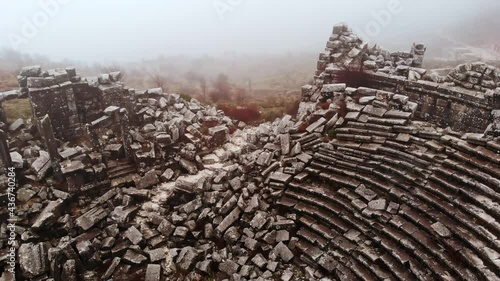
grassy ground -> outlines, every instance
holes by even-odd
[[[15,100],[11,100],[3,102],[3,107],[5,111],[7,117],[7,121],[10,123],[18,119],[19,118],[28,119],[32,117],[32,114],[29,99],[13,99]]]
[[[32,117],[31,109],[29,99],[14,99],[16,100],[3,101],[2,105],[7,117],[7,121],[10,123],[18,119],[19,118],[28,119]],[[6,71],[0,70],[0,92],[8,91],[18,89],[18,83],[14,72],[10,71]]]
[[[16,75],[12,72],[0,70],[0,92],[12,90],[18,88],[18,82],[16,78]]]

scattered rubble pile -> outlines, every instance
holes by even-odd
[[[300,143],[295,143],[289,133],[297,125],[290,115],[254,128],[226,117],[212,106],[204,106],[195,100],[187,101],[176,94],[163,94],[159,88],[134,93],[135,105],[131,115],[125,108],[111,105],[101,111],[100,117],[74,130],[83,132],[80,138],[66,141],[58,140],[49,114],[36,120],[36,125],[19,120],[8,126],[8,138],[2,131],[2,163],[4,167],[14,166],[19,171],[18,207],[16,224],[19,264],[17,280],[199,280],[206,278],[241,280],[265,280],[279,275],[288,281],[301,269],[293,264],[293,233],[297,216],[271,207],[281,191],[292,176],[303,171],[310,156],[302,152]],[[7,243],[2,243],[2,262],[7,258]],[[5,270],[2,280],[12,280],[12,276]],[[7,223],[2,223],[2,235],[6,233]],[[30,87],[28,95],[40,90]],[[67,94],[72,91],[68,84]]]
[[[9,219],[5,209],[1,209],[1,280],[324,280],[498,280],[500,276],[500,208],[500,106],[493,88],[486,92],[421,80],[415,82],[409,72],[421,67],[425,47],[415,44],[412,53],[389,54],[376,47],[368,48],[343,24],[335,26],[329,44],[328,65],[317,74],[315,84],[303,86],[303,99],[296,117],[288,115],[255,127],[230,119],[214,107],[155,89],[140,91],[126,88],[118,79],[119,73],[101,75],[97,80],[70,75],[73,80],[23,89],[16,94],[27,95],[38,108],[32,122],[19,120],[0,129],[0,201],[5,201],[6,167],[15,167],[19,179],[17,216]],[[334,69],[359,63],[377,87],[354,87],[336,80]],[[7,222],[16,222],[18,265],[15,278],[3,266],[8,257]],[[463,117],[444,122],[440,119],[459,107],[461,115],[467,115],[470,102],[481,108],[474,118]],[[62,71],[36,71],[35,78],[72,73],[72,67]],[[68,110],[49,109],[40,92]],[[69,128],[56,118],[75,116]],[[480,131],[469,129],[485,119]],[[65,127],[71,134],[56,132]],[[349,56],[355,47],[360,54]],[[401,76],[402,65],[409,71]],[[426,119],[424,113],[437,115]],[[440,104],[448,98],[452,104]]]
[[[352,31],[346,24],[341,23],[334,26],[333,31],[326,46],[325,52],[321,53],[317,64],[316,79],[316,83],[330,83],[336,78],[335,74],[342,70],[359,71],[364,71],[370,73],[385,74],[395,76],[410,81],[425,80],[440,83],[447,83],[451,85],[458,85],[467,89],[475,90],[484,92],[490,89],[495,89],[500,86],[500,71],[494,67],[483,62],[464,63],[451,70],[447,76],[441,76],[435,72],[422,68],[426,47],[422,44],[413,44],[409,52],[390,52],[381,48],[382,47],[365,42],[355,34]]]
[[[352,31],[347,25],[341,23],[334,26],[332,34],[330,37],[324,53],[320,53],[316,75],[318,79],[322,79],[325,75],[334,73],[340,70],[363,70],[403,76],[412,81],[421,79],[426,74],[426,70],[422,68],[423,59],[426,49],[424,45],[420,44],[413,44],[411,52],[391,52],[384,50],[379,46],[370,44],[365,42],[355,34]]]
[[[423,58],[426,48],[420,44],[413,44],[411,52],[388,52],[375,45],[371,46],[355,35],[347,25],[341,23],[335,26],[324,53],[320,53],[314,84],[303,86],[304,101],[316,102],[324,85],[335,83],[346,83],[352,87],[368,87],[385,90],[408,96],[411,102],[417,103],[416,118],[446,127],[450,126],[453,130],[467,132],[482,133],[488,130],[493,135],[498,135],[500,131],[492,129],[495,125],[492,121],[495,111],[500,108],[500,86],[498,77],[500,70],[480,62],[463,64],[450,71],[449,75],[443,77],[422,68]]]
[[[476,62],[472,63],[468,63],[462,64],[453,69],[448,75],[447,78],[452,81],[456,84],[468,89],[483,90],[481,91],[493,90],[500,86],[500,71],[496,68],[492,66],[486,64],[482,62]]]

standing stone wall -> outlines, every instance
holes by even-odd
[[[417,110],[415,114],[416,118],[434,123],[444,127],[450,126],[454,130],[480,133],[486,129],[491,120],[491,112],[496,108],[496,104],[500,96],[491,95],[454,86],[449,86],[444,84],[421,80],[413,82],[393,76],[371,73],[373,74],[367,74],[369,83],[373,87],[381,87],[391,91],[398,92],[409,97],[410,101],[414,102],[418,104]]]
[[[89,123],[99,118],[102,114],[102,110],[103,106],[102,103],[102,99],[99,92],[96,87],[92,87],[86,82],[79,82],[77,83],[73,83],[73,88],[76,100],[76,104],[78,112],[79,118],[79,123]]]
[[[108,85],[100,85],[97,89],[100,97],[102,97],[102,108],[104,109],[110,106],[117,106],[125,109],[129,113],[133,113],[135,105],[135,91],[132,89],[125,88],[120,84],[110,84]]]
[[[50,87],[36,88],[30,88],[29,94],[32,110],[35,119],[39,119],[47,115],[53,120],[53,127],[56,137],[62,139],[70,139],[77,134],[76,129],[79,120],[76,108],[75,99],[71,82],[68,82],[61,85],[55,85]]]
[[[121,75],[119,71],[94,77],[83,78],[77,75],[74,68],[58,69],[43,71],[40,66],[31,66],[22,69],[18,79],[22,92],[27,92],[29,96],[34,119],[38,120],[48,115],[51,120],[55,137],[64,140],[70,140],[82,134],[82,124],[90,123],[103,116],[103,110],[109,106],[114,105],[127,109],[128,112],[132,112],[134,108],[133,96],[134,92],[124,87],[120,81]]]

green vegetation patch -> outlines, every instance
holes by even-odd
[[[2,104],[3,108],[4,108],[7,119],[7,120],[10,124],[19,118],[25,119],[29,119],[32,118],[32,113],[30,103],[28,98],[24,99],[16,99],[5,101]]]

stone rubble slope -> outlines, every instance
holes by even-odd
[[[114,106],[106,108],[102,117],[93,122],[92,126],[99,129],[98,140],[83,137],[81,142],[57,142],[61,160],[61,171],[68,182],[58,182],[52,175],[50,159],[33,124],[11,125],[9,144],[14,149],[10,154],[13,163],[20,171],[24,183],[18,190],[19,207],[16,232],[19,236],[19,278],[43,280],[108,280],[112,278],[121,280],[195,280],[212,275],[240,280],[263,280],[282,275],[289,279],[297,269],[291,262],[293,258],[293,231],[296,217],[290,213],[282,213],[271,206],[286,182],[294,175],[303,171],[308,157],[289,135],[297,125],[289,116],[253,127],[231,120],[211,106],[204,106],[195,100],[187,101],[176,94],[164,94],[157,88],[136,95],[138,126],[130,126],[129,131],[132,155],[138,165],[137,169],[131,164],[121,161],[126,152],[120,139],[123,135],[114,126],[112,121],[121,108]],[[6,223],[2,223],[2,230],[6,230]],[[229,129],[236,130],[229,136]],[[83,186],[76,181],[87,182]],[[6,272],[3,278],[9,280]]]

